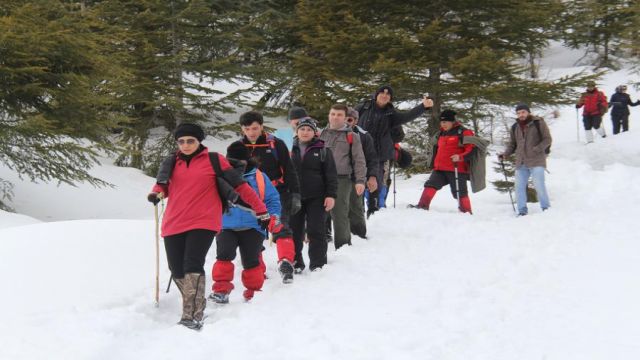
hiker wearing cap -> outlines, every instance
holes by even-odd
[[[500,162],[515,152],[515,187],[518,216],[528,215],[527,200],[527,187],[529,178],[532,178],[541,209],[544,211],[551,207],[545,184],[546,157],[552,141],[549,129],[544,119],[531,114],[529,106],[525,104],[518,104],[516,108],[517,122],[511,128],[509,142],[504,153],[498,155]]]
[[[287,119],[288,119],[289,126],[279,129],[274,132],[274,135],[282,140],[286,145],[289,150],[291,150],[293,143],[293,139],[295,135],[295,131],[299,120],[309,117],[309,116],[305,108],[297,106],[294,106],[289,110]]]
[[[358,125],[359,121],[359,113],[353,108],[349,107],[347,113],[346,121],[351,128],[353,132],[359,136],[361,141],[366,163],[366,188],[371,193],[376,192],[378,187],[377,181],[378,165],[378,160],[373,139],[369,133]],[[366,238],[366,222],[364,214],[364,194],[360,195],[352,190],[350,202],[349,219],[351,233],[356,235],[362,238]],[[354,176],[351,180],[355,181]]]
[[[437,191],[448,184],[454,198],[458,200],[458,207],[460,212],[473,214],[466,183],[469,179],[469,168],[468,161],[465,157],[470,156],[475,144],[464,144],[463,137],[468,136],[474,136],[473,131],[465,128],[455,118],[456,112],[452,110],[444,110],[440,115],[440,129],[432,153],[431,167],[432,171],[429,179],[425,182],[423,191],[418,204],[413,207],[429,210],[430,204]]]
[[[292,160],[300,177],[301,185],[302,206],[300,211],[291,217],[291,222],[296,252],[294,265],[296,273],[302,272],[306,268],[302,253],[304,239],[307,238],[309,242],[308,247],[309,265],[310,271],[316,271],[322,268],[327,262],[327,243],[324,237],[326,213],[333,209],[337,195],[338,182],[335,162],[331,151],[324,146],[324,142],[317,137],[317,126],[314,120],[310,118],[304,118],[298,122],[292,150]]]
[[[301,209],[300,185],[296,171],[291,161],[290,154],[284,142],[275,136],[264,131],[264,119],[261,113],[256,111],[250,111],[242,114],[239,120],[244,137],[237,141],[247,147],[250,156],[259,159],[259,169],[268,176],[280,195],[281,211],[280,221],[286,229],[290,229],[289,222],[290,216]],[[285,263],[280,262],[279,271],[282,275],[290,270]]]
[[[193,329],[201,329],[204,310],[206,306],[204,264],[206,255],[213,241],[215,234],[219,233],[222,225],[223,204],[216,178],[221,176],[239,195],[242,200],[251,207],[260,221],[268,223],[270,217],[264,204],[253,190],[231,166],[225,157],[216,153],[210,153],[201,143],[205,136],[203,129],[199,125],[183,123],[175,129],[174,136],[178,146],[178,151],[164,160],[161,164],[156,183],[146,198],[155,205],[163,198],[169,199],[162,221],[161,234],[164,238],[167,261],[173,278],[182,296],[183,306],[180,324]],[[219,174],[214,168],[221,169]]]
[[[606,112],[608,108],[607,100],[605,95],[602,91],[598,90],[594,81],[589,81],[587,84],[587,88],[586,92],[582,93],[576,105],[576,109],[583,107],[583,122],[587,143],[592,143],[594,140],[593,134],[591,130],[594,129],[602,138],[606,137],[605,131],[602,125],[602,117]]]
[[[364,194],[366,178],[366,163],[360,137],[351,130],[346,121],[347,106],[343,104],[334,104],[331,108],[329,114],[329,125],[321,133],[319,138],[324,141],[326,147],[331,150],[336,166],[338,177],[338,186],[336,203],[331,213],[334,232],[334,245],[337,249],[346,244],[351,245],[351,235],[349,215],[351,192],[355,192],[359,196]]]
[[[369,132],[373,139],[377,157],[379,162],[378,167],[377,185],[380,190],[383,187],[389,175],[389,162],[393,160],[395,155],[395,151],[394,142],[392,138],[392,130],[400,130],[402,125],[416,119],[420,116],[427,110],[433,107],[433,101],[427,97],[423,98],[422,102],[410,110],[405,112],[401,112],[397,110],[392,103],[394,99],[394,92],[391,86],[385,85],[377,89],[371,98],[355,106],[359,114],[359,123],[361,128]]]
[[[263,248],[262,244],[268,231],[279,237],[277,243],[277,250],[280,261],[288,263],[289,271],[283,275],[283,280],[287,283],[293,280],[293,271],[294,245],[290,234],[282,234],[283,228],[279,221],[279,217],[281,209],[279,195],[266,174],[257,169],[257,159],[250,157],[247,148],[241,143],[235,142],[227,148],[226,157],[265,204],[270,215],[270,220],[266,229],[256,222],[255,217],[247,206],[241,202],[223,215],[222,230],[216,237],[216,260],[212,268],[213,287],[209,299],[220,304],[228,303],[229,295],[234,288],[233,281],[235,269],[233,261],[236,257],[237,248],[240,248],[240,256],[243,269],[241,277],[245,289],[243,295],[246,302],[252,299],[256,291],[260,291],[264,282],[264,272],[260,265],[259,257]]]
[[[619,134],[621,127],[623,132],[628,131],[629,127],[629,118],[630,112],[628,106],[636,106],[640,104],[640,100],[633,102],[628,94],[626,93],[627,89],[627,85],[621,85],[616,88],[616,92],[610,97],[609,106],[611,108],[611,117],[613,128],[613,134]]]

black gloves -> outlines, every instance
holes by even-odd
[[[157,196],[160,194],[153,192],[148,194],[147,199],[150,202],[155,206],[161,201],[161,197]]]

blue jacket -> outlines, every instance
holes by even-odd
[[[262,230],[257,221],[256,217],[249,211],[236,207],[232,207],[229,212],[223,215],[223,221],[222,229],[233,229],[252,228],[258,230],[266,237],[266,231]],[[267,175],[263,173],[265,184],[265,197],[263,200],[270,215],[275,215],[280,216],[281,212],[281,207],[279,193],[273,185]],[[244,180],[253,188],[255,192],[259,195],[256,177],[256,169],[254,168],[243,175]]]

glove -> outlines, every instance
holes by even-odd
[[[367,219],[377,211],[379,210],[379,206],[378,201],[379,193],[380,192],[376,191],[369,194],[368,205],[367,213],[366,215]]]
[[[147,199],[150,202],[155,206],[161,201],[161,197],[158,196],[158,193],[152,192],[148,194]]]
[[[291,196],[291,205],[290,207],[291,215],[293,215],[297,213],[301,210],[301,195],[298,193],[292,193]]]
[[[268,231],[273,234],[275,234],[281,232],[283,228],[284,227],[280,221],[279,217],[275,215],[270,215],[270,220],[268,226]]]
[[[258,223],[263,230],[267,230],[268,229],[271,218],[269,214],[270,213],[264,212],[266,213],[262,213],[256,214]]]

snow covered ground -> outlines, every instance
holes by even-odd
[[[69,187],[21,182],[1,168],[3,178],[16,182],[14,207],[23,215],[0,212],[0,273],[4,274],[0,299],[0,359],[290,359],[538,359],[636,359],[640,357],[640,290],[636,285],[640,267],[640,244],[634,227],[640,201],[640,110],[632,109],[631,132],[600,139],[588,146],[576,141],[576,109],[566,106],[550,124],[554,141],[546,178],[553,208],[543,214],[535,203],[529,206],[530,216],[514,218],[508,196],[491,188],[471,196],[474,216],[459,214],[447,187],[438,193],[429,212],[405,208],[418,200],[426,174],[398,181],[397,207],[379,211],[369,222],[370,240],[354,239],[354,246],[330,251],[328,264],[321,272],[301,274],[290,286],[279,282],[275,264],[275,247],[266,246],[269,278],[251,303],[242,302],[238,268],[230,305],[222,307],[208,306],[206,325],[200,333],[176,325],[180,312],[178,292],[162,293],[159,309],[153,307],[155,243],[152,207],[144,200],[153,180],[136,170],[104,165],[93,172],[118,187],[98,190],[88,186]],[[601,88],[608,94],[628,76],[625,72],[610,73]],[[161,247],[161,287],[165,288],[169,275]],[[212,248],[205,267],[210,270],[216,255]],[[488,180],[501,177],[488,165]],[[608,135],[612,133],[608,115],[605,121]],[[211,143],[212,148],[223,149],[223,143]]]

